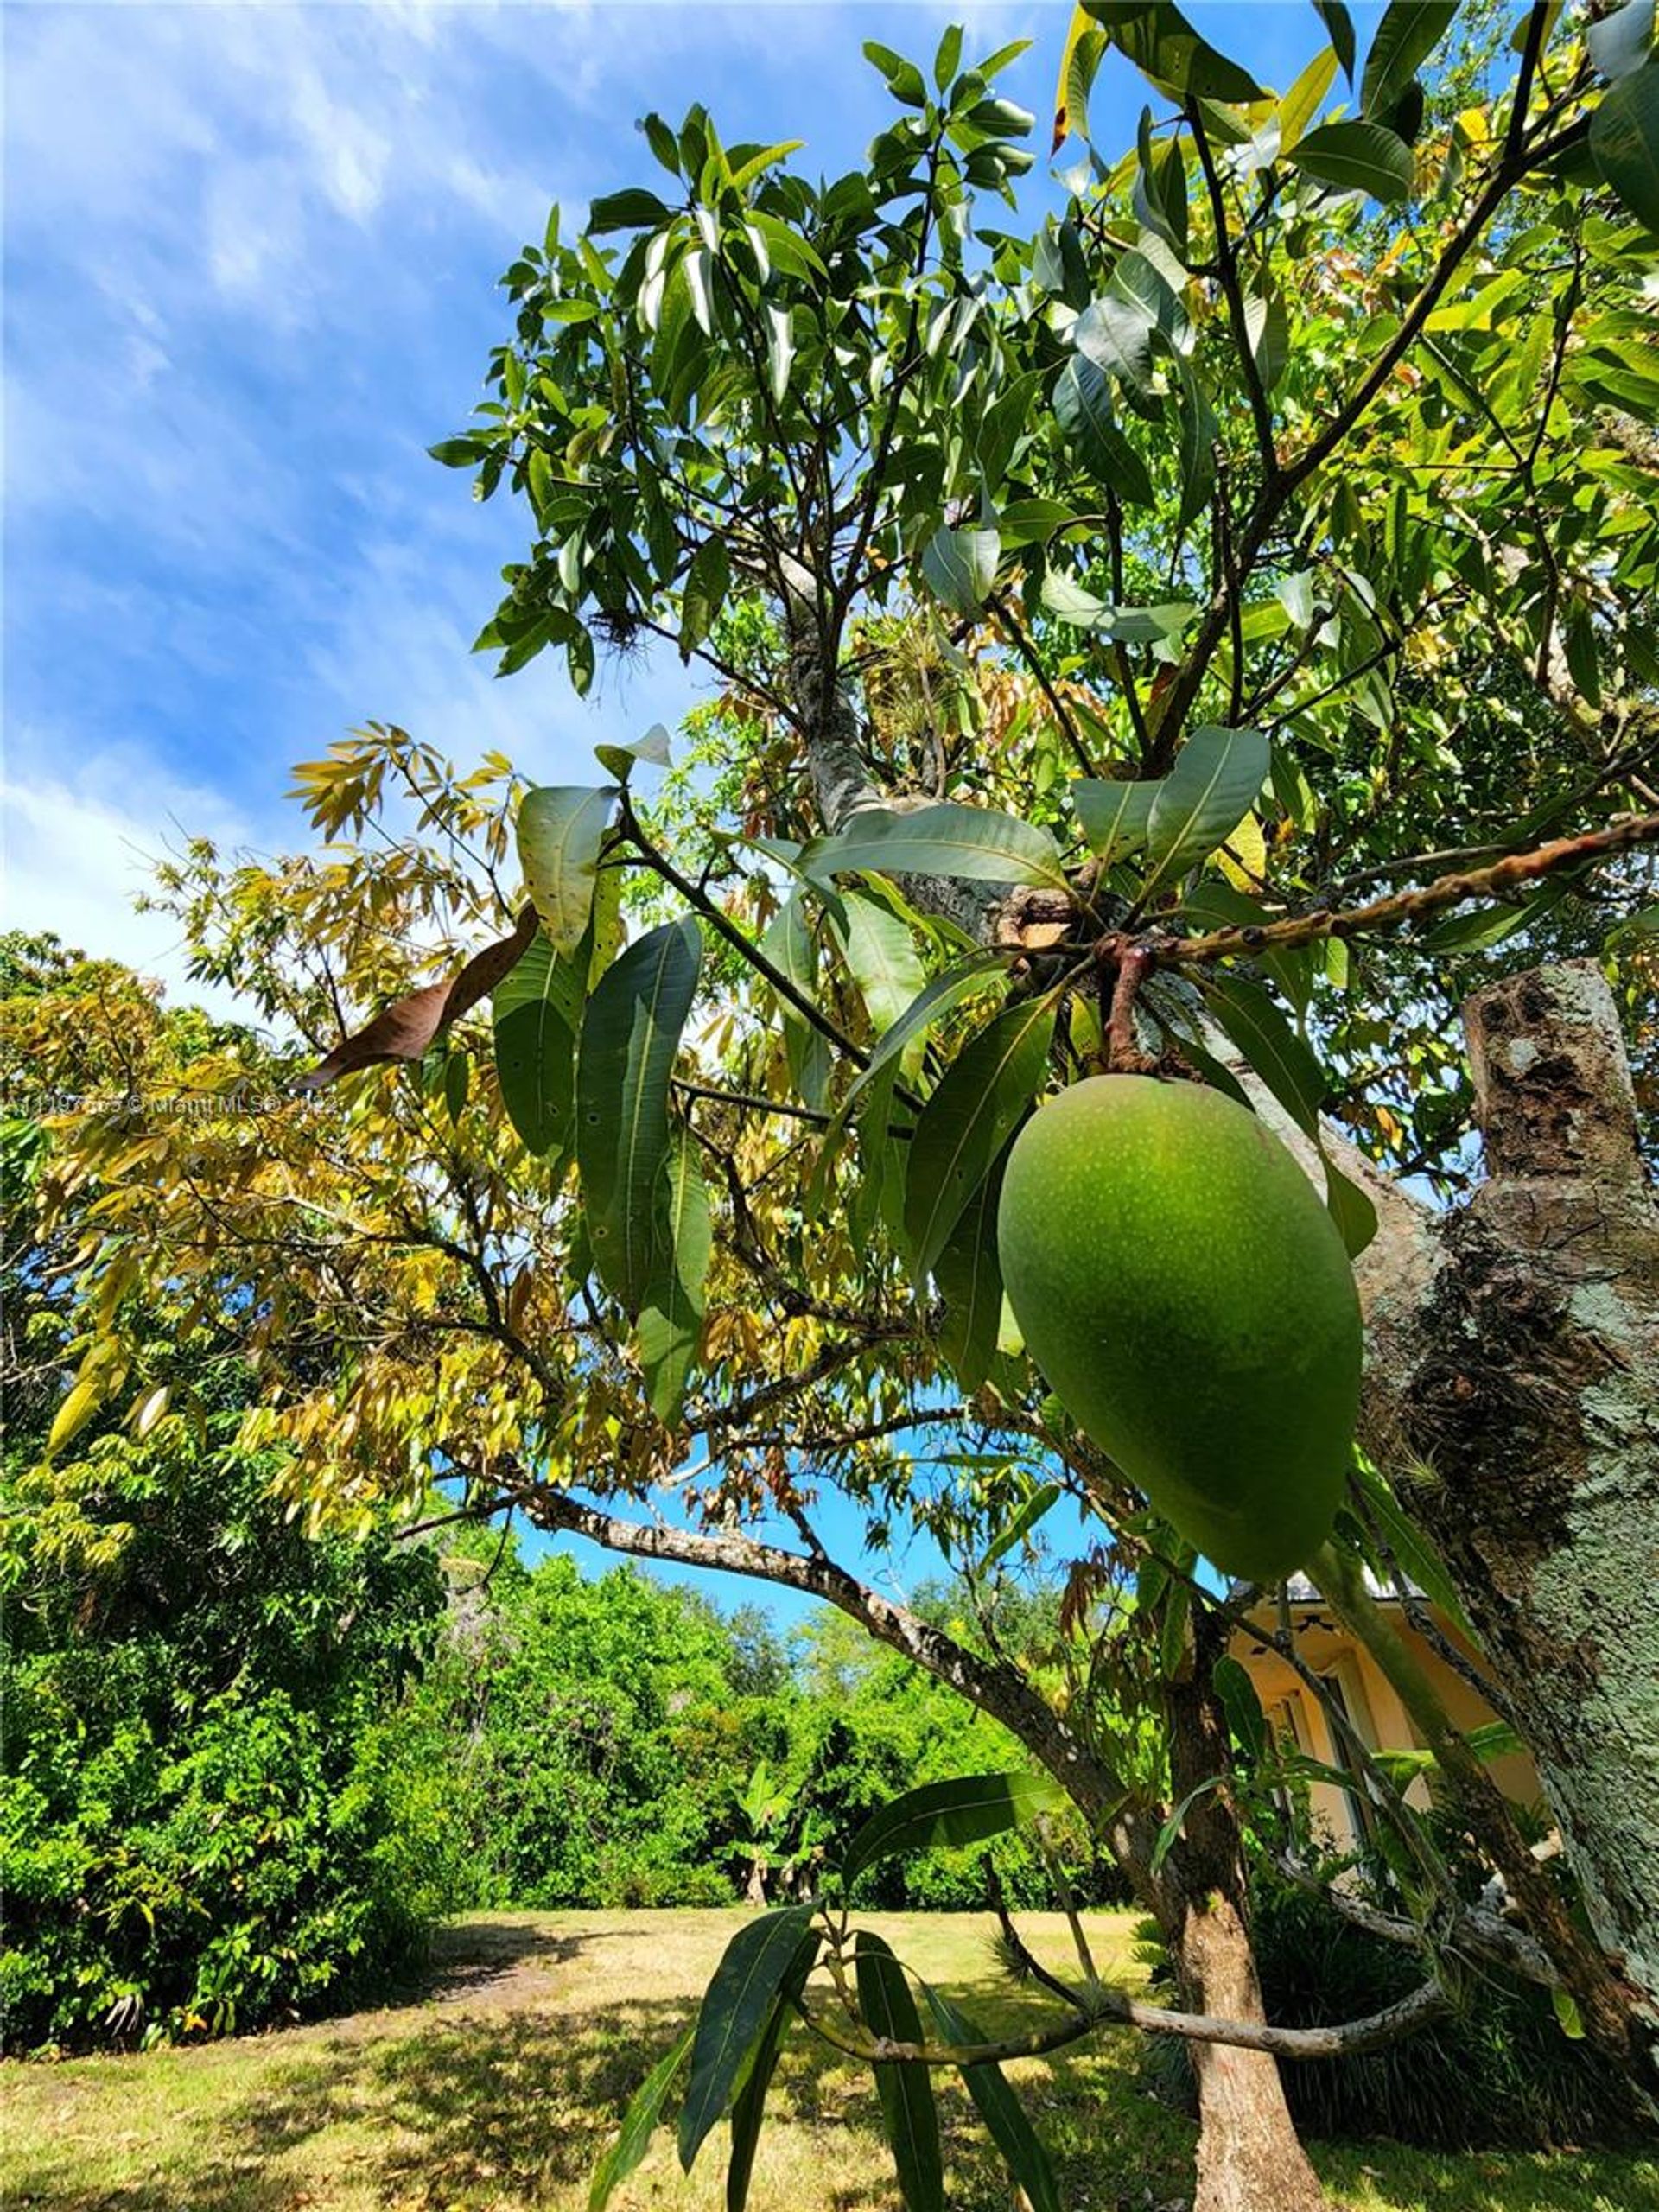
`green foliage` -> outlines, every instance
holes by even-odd
[[[1015,1741],[931,1679],[834,1615],[813,1619],[785,1645],[760,1617],[721,1614],[691,1590],[654,1581],[626,1566],[588,1580],[563,1556],[527,1568],[493,1538],[474,1537],[447,1562],[455,1587],[442,1643],[404,1719],[409,1764],[440,1776],[468,1904],[569,1907],[713,1904],[810,1885],[841,1859],[857,1833],[913,1783],[1017,1764]],[[945,1827],[936,1847],[861,1869],[854,1894],[882,1908],[966,1909],[988,1903],[987,1854]],[[1046,1904],[1052,1885],[1031,1840],[1007,1834],[990,1847],[988,1862],[1017,1904]],[[1007,1786],[1050,1808],[1087,1897],[1122,1894],[1055,1806],[1052,1785],[1021,1770]]]
[[[430,1778],[406,1762],[397,1719],[404,1687],[434,1635],[443,1598],[432,1558],[387,1539],[311,1541],[285,1521],[269,1493],[269,1471],[229,1447],[235,1414],[207,1422],[205,1440],[175,1416],[136,1448],[106,1439],[73,1505],[84,1564],[78,1570],[56,1546],[67,1504],[37,1480],[10,1479],[5,1540],[6,1789],[0,1816],[0,1878],[8,1902],[0,1991],[12,2051],[242,2031],[334,2005],[377,1988],[418,1952],[432,1916],[452,1902],[443,1806]]]
[[[410,1721],[435,1770],[443,1772],[468,1872],[467,1903],[481,1905],[629,1906],[728,1903],[740,1891],[728,1853],[738,1827],[734,1792],[777,1738],[770,1638],[741,1634],[702,1600],[623,1567],[588,1581],[568,1558],[548,1559],[531,1573],[508,1556],[484,1589],[458,1585],[442,1643],[416,1698]]]

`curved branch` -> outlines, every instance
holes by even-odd
[[[1084,2039],[1106,2025],[1131,2025],[1142,2032],[1260,2052],[1282,2058],[1306,2061],[1357,2055],[1395,2042],[1451,2009],[1450,2000],[1439,1984],[1430,1980],[1388,2008],[1345,2023],[1304,2028],[1277,2026],[1175,2011],[1141,2002],[1116,1989],[1098,1989],[1071,2017],[1020,2036],[974,2044],[921,2044],[842,2032],[801,2003],[797,2008],[812,2032],[845,2054],[872,2063],[894,2063],[964,2068],[1044,2055]]]

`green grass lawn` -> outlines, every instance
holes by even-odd
[[[741,1914],[705,1911],[626,1914],[514,1914],[469,1917],[442,1935],[429,1985],[398,2005],[276,2034],[128,2057],[6,2067],[1,2078],[0,2203],[11,2212],[506,2212],[518,2207],[582,2212],[590,2170],[633,2088],[683,2021]],[[1142,2212],[1185,2204],[1190,2194],[1192,2126],[1135,2088],[1129,2038],[1109,2034],[1090,2050],[1011,2069],[1058,2164],[1074,2212]],[[1659,2161],[1621,2156],[1430,2155],[1379,2143],[1313,2147],[1333,2198],[1362,2212],[1659,2212]],[[753,2212],[890,2212],[897,2204],[866,2071],[792,2046],[776,2082],[750,2199]],[[899,1954],[997,2026],[1011,2025],[1033,2001],[1001,1979],[982,1917],[874,1916]],[[953,2212],[1010,2212],[1010,2189],[955,2084],[941,2088]],[[712,2212],[723,2202],[723,2140],[712,2138],[691,2179],[682,2178],[665,2132],[617,2203]],[[1090,1916],[1101,1970],[1132,1977],[1128,1915]],[[1038,1950],[1065,1959],[1061,1923],[1033,1915],[1028,1924]]]

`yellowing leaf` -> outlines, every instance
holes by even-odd
[[[73,1439],[93,1415],[101,1402],[102,1391],[97,1379],[88,1376],[78,1382],[59,1408],[52,1424],[46,1444],[48,1454],[55,1452]]]
[[[1266,841],[1259,818],[1254,811],[1246,815],[1229,837],[1218,855],[1222,873],[1238,888],[1247,891],[1259,888],[1266,872],[1268,855]]]

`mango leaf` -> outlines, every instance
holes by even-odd
[[[1064,1494],[1059,1484],[1049,1484],[1036,1488],[987,1549],[981,1561],[982,1571],[994,1565],[1027,1536]]]
[[[1079,778],[1071,785],[1072,801],[1087,843],[1105,866],[1140,848],[1146,841],[1152,808],[1162,788],[1161,779],[1124,781]]]
[[[567,1148],[574,1128],[576,1039],[587,988],[574,957],[557,956],[543,931],[538,931],[519,960],[495,988],[492,1005],[496,1070],[503,1103],[516,1132],[532,1155],[543,1159]]]
[[[1361,87],[1361,110],[1367,118],[1388,113],[1406,92],[1418,72],[1450,26],[1457,12],[1456,0],[1390,0],[1368,52]]]
[[[1338,60],[1350,85],[1353,84],[1357,48],[1355,31],[1350,10],[1344,0],[1313,0],[1313,3],[1326,31]]]
[[[1179,1678],[1188,1660],[1188,1635],[1192,1608],[1192,1589],[1190,1582],[1173,1577],[1161,1599],[1157,1641],[1161,1679],[1173,1681]],[[1191,1547],[1183,1545],[1175,1555],[1187,1571],[1192,1567],[1195,1556]]]
[[[589,234],[595,235],[615,230],[653,226],[666,221],[673,212],[653,194],[642,188],[630,188],[594,199],[591,204],[587,228]]]
[[[781,407],[786,394],[790,373],[796,353],[792,317],[787,308],[767,304],[766,308],[768,384],[774,404]]]
[[[703,541],[692,557],[682,589],[681,606],[680,657],[687,664],[714,628],[730,588],[731,573],[729,556],[722,538],[713,535]]]
[[[84,1428],[101,1406],[105,1393],[101,1378],[94,1374],[79,1378],[57,1408],[48,1435],[46,1451],[48,1458]]]
[[[573,951],[587,927],[593,904],[600,855],[618,786],[542,786],[527,791],[520,805],[517,826],[518,853],[527,892],[540,918],[543,929],[556,954]]]
[[[770,2024],[776,2000],[796,1968],[814,1906],[805,1902],[766,1914],[743,1926],[729,1943],[706,1991],[698,2016],[692,2045],[690,2077],[679,2121],[678,2150],[683,2169],[689,2173],[703,2139],[731,2104]]]
[[[1249,73],[1207,44],[1171,0],[1083,0],[1086,13],[1154,85],[1179,101],[1190,94],[1224,103],[1250,104],[1266,96]]]
[[[601,1280],[632,1315],[638,1313],[652,1282],[660,1185],[670,1154],[668,1100],[672,1065],[697,984],[702,947],[696,923],[689,918],[659,926],[629,947],[599,979],[585,1012],[578,1054],[576,1153],[594,1266]]]
[[[1651,64],[1621,78],[1605,96],[1592,117],[1589,135],[1590,150],[1599,175],[1647,230],[1659,232],[1659,67]]]
[[[883,77],[892,95],[903,104],[920,108],[926,104],[926,89],[918,67],[889,48],[873,41],[866,41],[862,48],[863,54]]]
[[[1150,242],[1146,249],[1133,249],[1120,255],[1103,292],[1076,319],[1071,336],[1077,354],[1128,386],[1144,402],[1153,392],[1154,364],[1161,345],[1176,349],[1185,340],[1188,325],[1180,295],[1158,263]]]
[[[1325,1203],[1351,1260],[1365,1249],[1377,1233],[1378,1220],[1375,1205],[1361,1185],[1341,1172],[1329,1155],[1321,1136],[1319,1147],[1325,1179]]]
[[[977,613],[994,588],[1001,549],[1000,535],[995,528],[953,528],[942,525],[922,553],[922,571],[935,596],[953,611],[966,617]]]
[[[961,2068],[962,2080],[1031,2212],[1062,2212],[1062,2202],[1055,2171],[1018,2097],[995,2063]],[[925,1999],[944,2040],[959,2047],[985,2043],[989,2038],[972,2019],[930,1986],[925,1985]]]
[[[1247,339],[1263,391],[1271,392],[1281,377],[1288,363],[1290,350],[1289,325],[1282,295],[1275,288],[1264,296],[1252,294],[1245,298],[1245,327]]]
[[[860,809],[837,835],[812,842],[802,855],[801,868],[817,880],[838,874],[868,871],[889,874],[930,874],[1007,884],[1026,884],[1066,889],[1067,880],[1058,847],[1049,831],[994,810],[956,804],[939,804],[899,813],[875,808]]]
[[[905,1229],[918,1277],[931,1273],[947,1239],[1041,1086],[1055,1020],[1053,1006],[1047,999],[1025,1001],[1001,1014],[962,1048],[918,1117],[909,1145],[905,1191]]]
[[[1051,569],[1044,577],[1040,595],[1045,607],[1064,622],[1095,630],[1113,644],[1155,645],[1179,635],[1190,624],[1198,609],[1192,601],[1175,601],[1144,608],[1115,607],[1085,588],[1067,571]]]
[[[588,2202],[588,2212],[604,2212],[617,2185],[639,2167],[659,2122],[664,2105],[690,2050],[697,2026],[695,2020],[689,2024],[647,2076],[626,2109],[619,2134],[594,2171]]]
[[[766,170],[801,148],[804,141],[777,142],[760,149],[743,161],[733,171],[730,181],[732,189],[741,193]]]
[[[640,739],[627,744],[601,743],[594,747],[595,758],[622,784],[626,785],[634,765],[642,763],[666,768],[671,765],[671,741],[666,727],[659,721],[651,726]]]
[[[1175,356],[1179,392],[1180,435],[1179,460],[1181,492],[1176,527],[1183,529],[1207,507],[1213,494],[1216,480],[1215,448],[1219,435],[1218,424],[1206,392],[1195,368],[1183,356]]]
[[[1244,1747],[1252,1760],[1259,1759],[1268,1746],[1269,1736],[1261,1701],[1247,1669],[1236,1659],[1225,1655],[1217,1659],[1211,1669],[1211,1685],[1224,1710],[1234,1737]]]
[[[1376,1235],[1378,1221],[1373,1203],[1361,1186],[1343,1173],[1328,1154],[1318,1110],[1330,1086],[1315,1055],[1265,992],[1239,976],[1209,978],[1205,988],[1208,1007],[1252,1069],[1316,1147],[1325,1173],[1326,1205],[1351,1258],[1363,1251]]]
[[[1004,1163],[999,1161],[965,1210],[939,1252],[933,1275],[946,1307],[939,1332],[939,1345],[965,1394],[977,1390],[987,1379],[995,1351],[1004,1300],[997,1236],[997,1215]]]
[[[1205,1778],[1185,1794],[1160,1828],[1150,1859],[1150,1871],[1155,1877],[1181,1834],[1189,1811],[1205,1796],[1223,1785],[1227,1777],[1218,1775]]]
[[[1046,1774],[1014,1770],[950,1778],[922,1785],[902,1794],[873,1815],[855,1835],[842,1857],[842,1872],[849,1886],[865,1867],[886,1857],[912,1854],[940,1846],[962,1847],[989,1840],[1061,1808],[1065,1801],[1058,1784]]]
[[[1349,120],[1319,126],[1299,141],[1287,156],[1293,165],[1319,182],[1342,192],[1360,191],[1382,202],[1400,201],[1411,195],[1415,164],[1410,147],[1395,132],[1378,123]]]
[[[1625,0],[1625,3],[1599,20],[1586,26],[1584,35],[1590,57],[1597,70],[1611,81],[1625,76],[1647,65],[1654,48],[1656,21],[1655,0]]]
[[[1205,1003],[1228,1036],[1279,1103],[1308,1136],[1318,1136],[1318,1111],[1330,1085],[1314,1053],[1262,989],[1235,974],[1209,978],[1205,986]]]
[[[808,1000],[815,1000],[818,982],[817,950],[809,910],[802,893],[796,891],[779,910],[761,938],[760,950]],[[791,1081],[799,1096],[814,1109],[822,1110],[827,1101],[833,1062],[830,1039],[780,996],[776,1000]]]
[[[1008,545],[1046,543],[1056,532],[1077,520],[1076,510],[1057,500],[1043,498],[1033,498],[1011,503],[1000,512],[999,524],[1001,539]]]
[[[1192,733],[1154,800],[1147,820],[1146,893],[1216,849],[1236,828],[1259,794],[1268,774],[1271,752],[1267,739],[1257,731],[1205,726]]]
[[[1300,73],[1280,105],[1278,114],[1281,154],[1287,153],[1305,134],[1328,93],[1335,76],[1339,57],[1334,45],[1324,48]]]
[[[1006,971],[1007,959],[997,949],[983,948],[968,955],[928,984],[878,1039],[867,1066],[859,1072],[849,1087],[836,1118],[843,1122],[850,1109],[873,1078],[955,1007],[982,988],[996,971]]]
[[[347,1037],[297,1082],[297,1089],[308,1091],[326,1088],[343,1077],[382,1062],[417,1062],[468,1011],[491,993],[521,957],[539,926],[534,906],[524,904],[512,936],[499,939],[471,957],[455,975],[408,995],[384,1009],[360,1030]]]
[[[943,2164],[937,2108],[930,2069],[921,2063],[875,2063],[873,2068],[887,2136],[893,2154],[900,2190],[907,2212],[944,2212]],[[923,2039],[919,2015],[902,1967],[884,1940],[868,1930],[859,1930],[855,1942],[855,1971],[860,2012],[872,2037],[887,2041],[918,2043]]]
[[[1112,490],[1127,506],[1153,505],[1155,495],[1147,467],[1117,424],[1111,403],[1109,378],[1093,360],[1077,354],[1065,364],[1056,383],[1052,401],[1056,419],[1090,474]]]
[[[1055,98],[1055,111],[1051,153],[1057,152],[1067,136],[1074,131],[1086,140],[1089,134],[1088,100],[1107,42],[1105,36],[1090,21],[1081,5],[1074,10],[1062,54]]]
[[[847,963],[862,998],[874,1030],[879,1038],[899,1020],[925,987],[925,974],[908,927],[883,905],[861,893],[847,893],[842,897],[839,933]]]
[[[712,1225],[709,1199],[693,1136],[683,1130],[672,1141],[660,1209],[652,1270],[637,1323],[635,1340],[652,1411],[670,1426],[678,1418],[686,1382],[697,1351],[705,1306],[705,1286],[712,1250]]]
[[[732,2142],[726,2183],[726,2212],[745,2212],[766,2096],[784,2037],[817,1955],[819,1941],[816,1932],[810,1932],[800,1945],[759,2042],[733,2106],[731,2126]]]
[[[1474,1632],[1450,1576],[1433,1546],[1399,1503],[1385,1478],[1362,1461],[1356,1465],[1356,1479],[1365,1507],[1400,1573],[1464,1634],[1474,1641]]]

